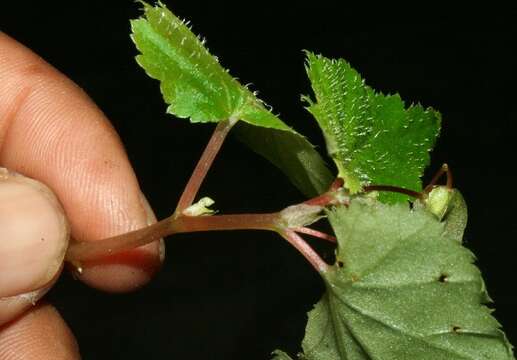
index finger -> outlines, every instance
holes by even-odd
[[[0,32],[0,135],[0,165],[44,182],[54,191],[61,202],[70,222],[72,237],[78,240],[98,240],[142,227],[155,220],[150,207],[141,192],[118,135],[103,114],[80,88],[28,49]],[[163,260],[163,243],[152,244],[85,265],[81,279],[92,286],[110,291],[127,291],[138,287],[147,282]]]

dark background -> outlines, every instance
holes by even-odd
[[[322,147],[321,134],[299,100],[299,95],[311,92],[304,71],[302,49],[309,49],[331,57],[345,57],[361,72],[371,86],[386,93],[399,92],[407,102],[420,102],[443,112],[443,129],[426,180],[444,162],[451,164],[457,186],[468,200],[470,220],[465,244],[477,254],[490,294],[496,303],[496,314],[511,342],[517,343],[517,291],[514,252],[516,239],[514,158],[516,109],[515,12],[509,9],[485,9],[474,15],[448,9],[408,8],[393,15],[383,11],[373,16],[373,8],[356,10],[326,1],[284,9],[260,2],[209,5],[202,1],[165,1],[175,13],[192,21],[195,31],[207,37],[209,48],[235,76],[252,85],[283,119]],[[168,255],[162,271],[151,284],[134,294],[112,295],[92,290],[65,274],[49,296],[77,336],[85,359],[265,359],[275,347],[295,353],[303,336],[306,314],[322,293],[321,281],[305,260],[277,236],[268,233],[238,232],[179,236],[167,241]],[[192,125],[166,115],[156,81],[149,80],[133,60],[136,51],[129,39],[129,19],[139,16],[139,6],[131,1],[93,2],[43,2],[12,2],[0,4],[0,29],[27,45],[81,86],[107,114],[120,134],[143,189],[160,219],[168,215],[174,208],[181,191],[214,126]],[[230,137],[214,165],[200,194],[214,197],[217,208],[226,213],[276,210],[303,199],[278,170]],[[327,256],[331,249],[322,249]]]

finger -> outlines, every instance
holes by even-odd
[[[63,210],[53,193],[44,185],[38,182],[0,168],[0,309],[0,325],[12,319],[37,301],[57,278],[61,268],[68,242],[69,234],[69,229]]]
[[[56,310],[51,305],[39,305],[12,322],[0,328],[0,360],[57,360],[64,359],[69,360],[80,359],[79,350],[76,342],[71,332]]]
[[[64,208],[70,223],[72,237],[79,240],[93,241],[143,227],[153,220],[153,216],[142,194],[117,134],[101,112],[78,87],[30,51],[4,34],[0,33],[0,133],[0,163],[4,166],[44,182],[56,193]],[[128,291],[146,283],[158,267],[163,257],[163,248],[157,242],[96,263],[86,264],[81,279],[93,286],[111,291]]]

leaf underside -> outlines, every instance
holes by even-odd
[[[349,208],[343,207],[329,212],[329,219],[337,235],[338,247],[335,267],[325,276],[328,291],[309,314],[301,359],[312,360],[357,360],[372,359],[395,360],[466,360],[475,359],[506,360],[513,359],[511,347],[501,330],[498,322],[490,315],[491,310],[484,305],[489,301],[479,270],[473,265],[474,257],[447,229],[447,224],[439,221],[423,207],[410,208],[405,204],[388,205],[369,199],[355,198]],[[276,359],[290,359],[284,354],[277,353]]]
[[[328,153],[334,160],[339,171],[339,176],[345,180],[345,185],[354,193],[360,191],[363,185],[369,184],[398,186],[416,191],[422,191],[420,178],[429,162],[429,152],[432,148],[440,129],[440,114],[430,108],[426,109],[419,105],[413,105],[406,109],[399,95],[385,95],[375,92],[365,84],[359,73],[344,60],[330,59],[307,52],[307,61],[306,68],[316,99],[312,100],[307,96],[303,98],[309,103],[308,110],[316,119],[323,131],[326,141]],[[407,196],[393,193],[380,193],[380,200],[385,202],[407,201]]]
[[[320,155],[306,139],[289,127],[270,111],[266,107],[253,93],[243,86],[222,67],[217,58],[211,55],[204,45],[204,41],[194,35],[186,24],[160,3],[155,7],[142,2],[144,6],[144,17],[131,21],[132,33],[131,37],[141,54],[136,57],[138,63],[150,77],[160,81],[160,88],[165,101],[168,105],[167,112],[181,118],[189,118],[191,122],[217,122],[231,119],[242,120],[240,138],[254,151],[264,156],[283,171],[294,184],[307,196],[314,196],[326,190],[332,180],[332,176]],[[274,144],[275,151],[270,150],[270,144]],[[313,169],[306,172],[306,168]]]

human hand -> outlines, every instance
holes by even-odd
[[[0,166],[38,180],[50,187],[61,204],[69,224],[71,237],[78,240],[97,240],[142,227],[156,220],[141,191],[118,136],[103,114],[78,87],[32,52],[4,34],[0,33],[0,144]],[[55,309],[47,304],[32,306],[55,282],[60,273],[67,244],[67,228],[63,220],[59,204],[46,195],[35,183],[2,170],[0,174],[0,359],[78,359],[79,355],[73,336]],[[89,285],[106,291],[121,292],[133,290],[146,283],[158,269],[164,257],[163,240],[105,259],[86,264],[80,279]]]

